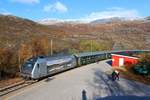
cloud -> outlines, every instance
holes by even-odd
[[[11,0],[9,1],[14,2],[26,4],[32,4],[39,3],[41,1],[39,0]]]
[[[13,14],[7,11],[7,10],[2,8],[1,10],[0,8],[0,14],[7,15],[11,15]]]
[[[44,6],[43,10],[46,12],[59,12],[63,13],[68,11],[68,9],[65,5],[58,1],[53,4],[49,4]]]
[[[119,17],[128,19],[132,20],[138,18],[140,18],[139,12],[137,10],[133,9],[127,9],[116,7],[112,7],[114,8],[109,8],[105,11],[95,12],[93,12],[83,18],[81,18],[81,19],[89,21],[91,20],[102,19],[110,18],[115,17]]]

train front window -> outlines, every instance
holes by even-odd
[[[26,73],[30,74],[34,66],[36,59],[34,58],[30,58],[32,59],[29,59],[23,64],[22,69],[23,72]]]
[[[33,64],[32,63],[28,63],[24,66],[27,68],[33,69],[31,68],[33,68]]]

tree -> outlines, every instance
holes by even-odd
[[[11,65],[10,65],[13,55],[13,53],[11,49],[5,48],[1,48],[0,51],[0,78],[4,76],[4,73],[8,71],[8,68],[9,70]]]
[[[91,51],[92,52],[97,51],[106,50],[107,49],[107,45],[104,43],[99,42],[95,40],[81,40],[79,44],[80,45],[80,49],[79,47],[80,51],[84,52],[82,51]]]
[[[34,56],[45,55],[49,53],[49,49],[50,43],[47,37],[45,36],[41,37],[37,37],[33,38],[30,44],[32,48],[32,52]]]
[[[139,63],[134,66],[133,69],[136,73],[144,75],[150,75],[150,54],[144,54],[141,56],[141,60],[140,58]]]
[[[28,43],[23,43],[22,45],[21,43],[20,49],[18,51],[18,56],[19,66],[21,64],[27,59],[33,56],[32,51],[31,45]]]

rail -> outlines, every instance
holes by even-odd
[[[21,81],[12,85],[5,87],[0,89],[0,97],[12,92],[20,89],[35,83],[38,81],[27,81],[23,80],[25,81]]]

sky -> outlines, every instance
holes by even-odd
[[[150,14],[150,0],[0,0],[0,14],[9,15],[13,15],[21,17],[26,18],[37,21],[37,20],[50,19],[72,20],[83,20],[87,21],[99,19],[115,17],[125,17],[131,19],[139,18],[149,16]]]

